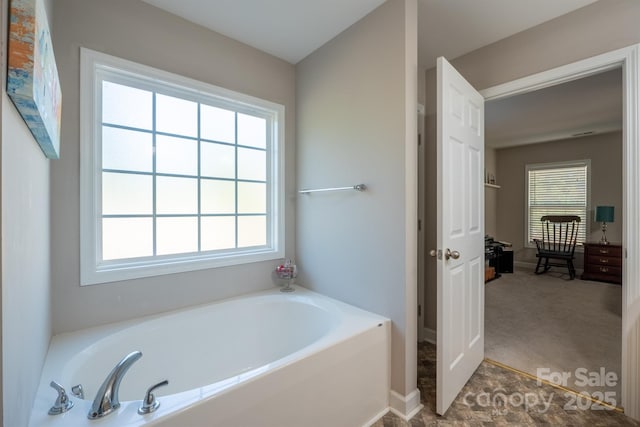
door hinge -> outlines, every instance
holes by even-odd
[[[419,218],[418,223],[418,231],[421,231],[422,229],[421,225],[421,221]]]
[[[421,305],[418,305],[418,316],[420,317],[422,314]]]

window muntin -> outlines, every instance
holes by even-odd
[[[527,201],[526,212],[526,246],[535,247],[533,239],[542,239],[541,217],[547,215],[578,215],[581,219],[577,240],[579,244],[585,242],[589,226],[588,215],[590,200],[590,160],[584,160],[570,162],[559,162],[543,164],[526,164]]]
[[[82,285],[278,258],[283,255],[283,149],[282,129],[284,110],[282,106],[83,49],[83,80],[92,84],[83,86],[83,103],[92,107],[88,118],[83,117],[83,150],[90,152],[83,156],[82,225]]]
[[[233,217],[234,238],[229,240],[227,232],[223,241],[213,245],[219,250],[232,250],[250,246],[263,247],[267,245],[268,234],[256,228],[258,223],[266,225],[265,219],[239,220],[243,216],[267,217],[267,193],[270,183],[267,177],[268,122],[266,118],[161,93],[162,87],[146,90],[118,83],[117,76],[107,73],[98,77],[102,84],[102,117],[100,125],[104,141],[102,147],[103,156],[102,175],[102,219],[116,220],[109,226],[131,228],[130,220],[147,218],[151,220],[153,231],[145,247],[153,249],[146,256],[202,252],[203,231],[200,220],[205,216],[229,215]],[[118,240],[102,240],[102,261],[130,258],[128,249],[134,242],[122,234]],[[207,140],[201,136],[203,117],[199,111],[214,108],[219,112],[211,118],[220,121],[215,123],[207,122],[207,132],[216,127],[224,130],[224,141]],[[127,104],[131,101],[140,108],[147,108],[151,113],[139,112],[132,118],[115,113],[119,104]],[[122,160],[114,165],[113,158],[122,158],[128,144],[135,146],[137,160],[128,169]],[[219,152],[221,156],[212,156],[211,152]]]

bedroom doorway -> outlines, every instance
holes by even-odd
[[[640,194],[637,190],[637,184],[640,180],[640,97],[637,92],[640,82],[640,44],[613,51],[479,91],[488,102],[571,81],[617,68],[622,68],[624,93],[622,142],[623,158],[623,204],[621,212],[624,221],[622,233],[623,263],[621,354],[621,404],[630,417],[640,418],[640,367],[635,363],[640,357],[640,268],[640,238]],[[419,280],[418,296],[425,296],[419,300],[419,322],[420,339],[435,342],[435,310],[434,304],[437,299],[434,290],[435,286],[430,276],[432,270],[425,257],[421,255],[420,262],[427,266],[424,280]],[[427,149],[423,149],[421,173],[421,182],[430,183],[435,179],[433,157]],[[420,244],[429,245],[434,241],[435,228],[423,227]],[[426,206],[420,219],[427,224],[435,224],[435,214]],[[429,185],[425,185],[426,190],[419,203],[436,199]],[[432,116],[427,114],[425,134],[434,133]],[[422,254],[428,256],[423,249]],[[426,143],[426,148],[432,147]]]
[[[583,242],[597,242],[602,235],[599,225],[593,221],[595,206],[610,205],[618,213],[608,232],[611,251],[620,251],[622,236],[622,77],[621,67],[537,91],[486,103],[485,162],[489,183],[485,185],[485,229],[489,239],[509,242],[514,246],[496,254],[498,261],[508,258],[508,262],[492,262],[496,272],[489,266],[488,277],[498,276],[486,284],[485,327],[485,357],[537,377],[559,372],[564,374],[560,385],[602,400],[606,394],[609,403],[615,406],[620,399],[622,308],[622,290],[619,284],[580,280],[585,258]],[[578,245],[574,261],[580,274],[571,282],[567,268],[552,268],[547,274],[535,275],[536,250],[530,239],[537,236],[540,212],[580,216]],[[600,373],[601,366],[610,377],[606,384],[591,384],[582,380],[583,373]],[[608,272],[619,272],[620,259],[590,256],[592,262],[601,263]],[[527,183],[526,173],[539,175],[534,190]],[[529,190],[534,192],[536,205],[527,202]],[[619,283],[618,276],[613,275],[608,279]],[[512,262],[516,247],[515,271]],[[497,243],[489,243],[488,247],[493,250]],[[591,345],[597,336],[598,346]]]
[[[639,294],[638,273],[628,265],[635,265],[638,230],[640,223],[634,216],[633,206],[638,202],[638,195],[630,190],[634,187],[635,171],[640,161],[637,148],[638,126],[637,112],[638,108],[638,97],[631,88],[635,88],[638,80],[637,56],[638,46],[632,46],[528,77],[481,91],[487,101],[501,99],[516,95],[594,75],[617,68],[622,68],[624,93],[622,142],[623,170],[622,187],[623,191],[622,214],[625,219],[623,226],[622,243],[624,250],[622,301],[621,353],[622,357],[620,381],[621,396],[616,405],[624,406],[627,414],[634,417],[640,410],[638,399],[640,369],[630,362],[638,358],[638,337],[639,321],[629,308],[633,306]]]

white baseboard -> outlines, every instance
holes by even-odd
[[[514,261],[514,266],[526,269],[528,269],[531,271],[535,271],[536,265],[538,264],[529,262],[521,261]],[[577,268],[576,269],[576,277],[581,276],[583,272],[583,269]]]
[[[420,392],[417,388],[406,396],[404,396],[390,389],[389,403],[390,407],[389,410],[407,422],[420,411],[424,407],[420,402]]]
[[[391,410],[387,407],[382,411],[380,412],[375,416],[363,425],[363,427],[370,427],[378,421]]]
[[[521,261],[514,261],[514,267],[526,268],[527,269],[535,270],[536,264],[537,263],[533,263]]]
[[[437,335],[436,331],[430,328],[423,327],[423,333],[424,341],[426,341],[435,345],[437,345]]]

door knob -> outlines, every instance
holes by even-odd
[[[441,260],[442,258],[442,251],[437,249],[432,249],[429,251],[429,255],[432,257],[437,257],[437,259]]]
[[[459,259],[460,255],[461,254],[457,251],[451,251],[448,247],[445,252],[445,259],[448,260],[451,258],[452,258],[455,260]]]

